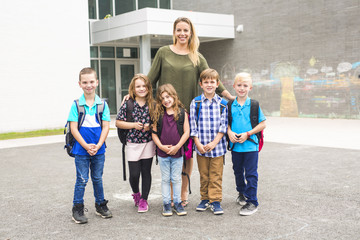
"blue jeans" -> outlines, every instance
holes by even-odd
[[[236,188],[239,193],[243,193],[246,198],[247,198],[247,202],[251,202],[256,206],[258,206],[257,192],[258,174],[257,170],[258,166],[258,151],[252,152],[236,152],[232,151],[232,157],[233,167],[235,178],[236,184]],[[246,183],[244,182],[246,178]]]
[[[94,155],[96,156],[82,155],[75,155],[76,177],[76,181],[74,191],[74,195],[73,204],[81,204],[85,201],[83,199],[85,191],[85,188],[89,178],[89,168],[91,171],[91,177],[93,185],[95,200],[96,203],[99,204],[104,201],[104,196],[102,178],[104,166],[105,158],[105,154]]]
[[[183,162],[183,157],[175,158],[174,158],[170,156],[164,158],[159,156],[158,158],[162,177],[162,181],[161,185],[163,201],[164,204],[170,204],[171,202],[171,194],[170,181],[171,181],[173,189],[173,197],[174,203],[180,203],[181,201],[181,177]]]

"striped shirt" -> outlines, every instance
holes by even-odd
[[[215,139],[216,135],[220,132],[225,134],[227,131],[228,119],[228,110],[225,106],[220,116],[220,107],[221,97],[216,94],[211,100],[207,99],[202,93],[201,98],[201,107],[199,111],[199,118],[197,121],[196,106],[195,99],[192,100],[190,107],[190,137],[197,137],[202,145],[206,145]],[[220,141],[212,151],[201,154],[197,148],[196,149],[197,153],[202,156],[209,157],[218,157],[224,155],[226,152],[226,139],[225,135],[224,135]]]

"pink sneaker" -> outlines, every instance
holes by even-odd
[[[148,210],[148,205],[147,200],[141,198],[139,202],[138,211],[140,213],[147,212]]]
[[[139,203],[141,196],[140,192],[132,194],[133,199],[135,204],[135,207],[138,207],[139,205]]]

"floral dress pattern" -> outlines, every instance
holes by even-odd
[[[151,131],[138,130],[134,128],[129,130],[129,132],[127,136],[127,142],[134,143],[146,143],[152,141],[151,132]],[[134,102],[134,108],[132,114],[134,121],[135,122],[139,122],[143,124],[150,123],[151,117],[150,119],[149,108],[147,104],[143,105],[145,106],[140,106],[135,100]],[[116,120],[119,120],[126,121],[127,117],[127,110],[126,112],[127,104],[127,100],[120,108]]]

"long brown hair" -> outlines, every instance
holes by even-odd
[[[149,108],[150,116],[152,115],[154,109],[153,102],[154,102],[152,92],[152,85],[150,81],[146,75],[139,73],[140,74],[135,74],[135,75],[132,79],[129,85],[129,92],[130,98],[131,98],[135,101],[136,96],[135,93],[135,81],[139,79],[143,81],[144,81],[145,84],[148,91],[148,93],[146,96],[146,102]]]
[[[156,125],[160,117],[160,116],[164,114],[165,108],[162,104],[163,97],[162,99],[161,95],[165,92],[167,93],[174,99],[174,103],[172,107],[174,111],[174,117],[175,121],[177,121],[179,117],[180,112],[180,108],[184,108],[184,106],[179,99],[179,98],[175,89],[171,84],[165,84],[158,87],[156,101],[156,107],[153,115],[152,116],[152,120],[154,125]]]
[[[195,31],[195,29],[190,19],[189,19],[185,17],[180,17],[176,19],[173,25],[173,44],[176,45],[177,41],[176,37],[175,36],[176,27],[179,22],[184,22],[188,24],[190,28],[190,33],[191,33],[190,37],[188,41],[189,57],[192,62],[194,66],[196,66],[200,63],[199,54],[198,50],[200,43],[199,39]]]

